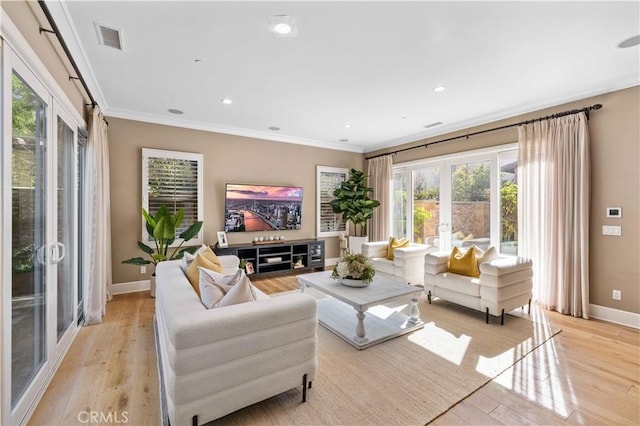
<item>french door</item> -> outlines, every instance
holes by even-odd
[[[466,153],[394,167],[394,204],[392,212],[392,235],[405,236],[414,242],[438,246],[442,250],[450,250],[453,246],[466,247],[473,245],[485,249],[491,245],[508,254],[516,254],[517,236],[517,184],[516,180],[517,152],[514,146]]]
[[[77,123],[69,116],[35,75],[10,48],[3,47],[2,90],[3,139],[2,152],[2,207],[3,236],[2,317],[3,358],[2,367],[2,418],[0,424],[22,424],[42,394],[57,365],[68,348],[77,330],[77,311],[79,266],[77,262],[78,236],[78,164],[82,162],[77,149]]]

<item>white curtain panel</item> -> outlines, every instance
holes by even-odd
[[[520,213],[519,222],[519,255],[533,259],[534,277],[533,296],[543,307],[577,317],[588,318],[589,296],[589,219],[590,197],[590,147],[587,120],[585,113],[580,113],[519,126],[519,165],[518,172]]]
[[[85,242],[86,252],[84,307],[86,324],[94,324],[101,323],[106,309],[106,302],[111,299],[112,272],[111,267],[111,246],[109,160],[107,133],[107,126],[100,108],[96,106],[93,109],[89,125],[89,134],[86,151],[85,200],[87,200],[86,219],[87,238]]]
[[[368,228],[369,241],[381,241],[390,239],[391,219],[390,214],[392,201],[391,192],[391,187],[393,176],[393,170],[392,155],[386,155],[368,160],[368,166],[369,184],[373,189],[373,199],[380,201],[381,205],[375,211]]]

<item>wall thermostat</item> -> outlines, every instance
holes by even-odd
[[[622,208],[620,207],[607,207],[606,210],[606,217],[613,218],[621,218],[622,216]]]

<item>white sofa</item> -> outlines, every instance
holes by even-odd
[[[362,244],[362,254],[370,260],[377,272],[400,278],[407,283],[414,285],[423,283],[424,275],[424,257],[428,252],[437,250],[436,247],[419,244],[412,244],[408,247],[398,248],[394,249],[394,259],[390,260],[386,258],[389,241],[381,241],[377,242],[370,242]]]
[[[479,278],[470,277],[449,272],[447,263],[450,253],[445,251],[428,253],[425,257],[424,272],[424,289],[430,304],[433,297],[438,297],[486,313],[486,322],[489,323],[489,315],[501,316],[501,324],[504,324],[504,313],[525,305],[529,305],[529,313],[532,293],[532,260],[521,257],[505,256],[479,264],[480,274]]]
[[[156,270],[156,334],[161,385],[164,389],[168,419],[172,425],[202,424],[298,386],[302,386],[302,400],[306,400],[306,393],[316,375],[317,363],[317,303],[312,296],[297,292],[272,298],[257,290],[258,301],[207,310],[183,273],[179,260],[158,263]],[[239,259],[235,256],[219,256],[227,275],[237,270]]]

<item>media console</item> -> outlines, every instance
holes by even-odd
[[[323,270],[325,261],[325,245],[323,240],[311,239],[307,240],[296,240],[255,245],[250,243],[246,244],[234,244],[224,248],[212,247],[213,251],[218,255],[234,255],[252,264],[256,275],[261,275],[282,272],[318,270]]]

